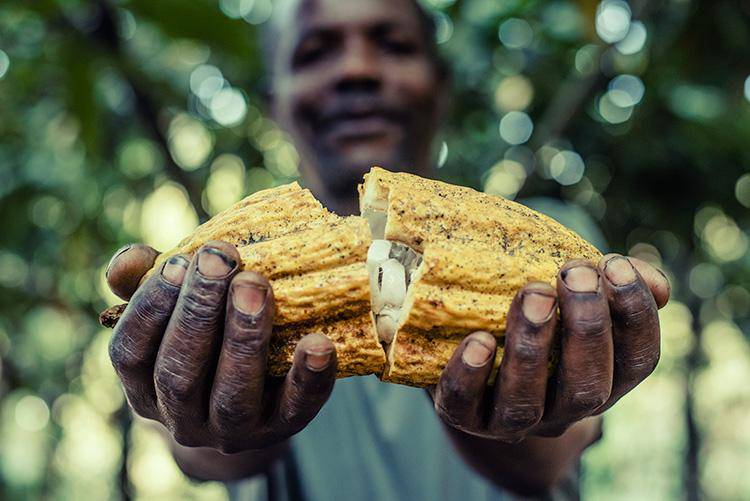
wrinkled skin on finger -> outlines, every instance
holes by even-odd
[[[267,447],[280,443],[299,431],[314,418],[329,396],[335,382],[336,354],[332,342],[321,334],[310,333],[298,342],[291,371],[283,378],[267,376],[267,358],[275,307],[272,285],[260,274],[241,271],[241,260],[236,248],[226,242],[208,242],[193,256],[174,255],[139,286],[144,275],[151,269],[159,252],[140,244],[126,246],[113,257],[107,270],[107,281],[120,297],[130,300],[115,329],[110,344],[110,357],[132,409],[140,416],[158,421],[167,428],[176,442],[189,447],[209,447],[227,453]]]
[[[487,385],[496,348],[495,337],[483,332],[472,333],[459,345],[444,370],[437,386],[430,391],[437,413],[447,425],[474,436],[509,442],[518,442],[529,436],[560,436],[571,426],[587,417],[601,414],[653,373],[660,357],[660,332],[658,310],[669,300],[670,286],[664,274],[644,261],[609,253],[596,264],[581,260],[570,261],[560,269],[555,287],[542,283],[531,283],[518,292],[509,309],[503,357],[494,386]],[[549,375],[548,362],[557,331],[559,338],[560,357],[553,373]]]

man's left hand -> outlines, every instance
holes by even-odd
[[[504,350],[495,386],[487,386],[496,352],[496,339],[486,332],[476,332],[466,337],[453,354],[433,392],[435,410],[448,425],[471,435],[509,442],[518,442],[529,436],[559,436],[573,424],[588,416],[600,414],[644,380],[656,367],[660,354],[660,330],[657,310],[667,303],[670,293],[669,283],[663,273],[642,260],[611,254],[602,258],[597,266],[582,260],[570,261],[562,267],[558,275],[556,288],[537,282],[530,283],[516,295],[508,313]],[[561,337],[559,360],[551,378],[547,367],[557,331]]]

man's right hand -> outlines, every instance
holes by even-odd
[[[159,421],[168,429],[177,443],[189,447],[209,447],[227,454],[268,447],[282,442],[305,427],[316,415],[329,396],[335,382],[336,354],[332,342],[321,334],[306,335],[297,345],[291,370],[284,378],[269,378],[267,372],[267,358],[275,305],[271,286],[265,278],[254,272],[241,272],[240,256],[235,247],[225,242],[208,242],[191,259],[181,255],[172,256],[139,286],[142,277],[153,265],[159,252],[141,243],[128,246],[114,255],[107,270],[108,283],[113,292],[129,302],[114,331],[110,346],[110,356],[131,407],[139,416]]]

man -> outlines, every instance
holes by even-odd
[[[231,482],[254,477],[251,482],[230,484],[238,498],[261,486],[263,495],[274,499],[496,499],[514,493],[575,497],[575,471],[581,452],[600,435],[600,414],[649,375],[659,358],[658,310],[669,298],[669,286],[662,273],[640,260],[609,254],[599,263],[574,261],[561,268],[556,288],[533,282],[519,292],[509,312],[505,352],[496,386],[485,389],[496,345],[494,337],[481,331],[470,335],[460,344],[429,397],[421,390],[380,383],[374,376],[337,381],[333,394],[336,354],[332,344],[323,334],[308,334],[297,346],[293,367],[284,379],[266,378],[265,366],[274,306],[271,285],[256,273],[240,272],[240,256],[230,244],[212,241],[193,257],[175,256],[134,291],[143,273],[151,267],[158,252],[144,245],[131,245],[114,256],[106,274],[113,291],[130,302],[114,333],[110,353],[131,406],[138,415],[159,422],[171,438],[176,461],[190,477]],[[293,139],[301,155],[301,174],[306,185],[329,207],[342,215],[357,212],[356,185],[372,164],[431,176],[431,143],[444,110],[448,88],[446,71],[438,58],[430,19],[413,0],[288,0],[277,2],[268,54],[272,114]],[[548,383],[546,365],[558,307],[563,328],[561,360],[554,376]]]

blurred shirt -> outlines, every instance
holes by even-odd
[[[331,397],[319,414],[305,429],[293,438],[290,454],[275,465],[269,475],[228,485],[232,501],[289,501],[301,499],[309,501],[409,501],[468,500],[475,501],[520,499],[498,488],[471,469],[453,449],[425,390],[380,382],[375,375],[338,380]],[[560,500],[578,500],[578,471],[573,471],[557,488],[539,499]]]

